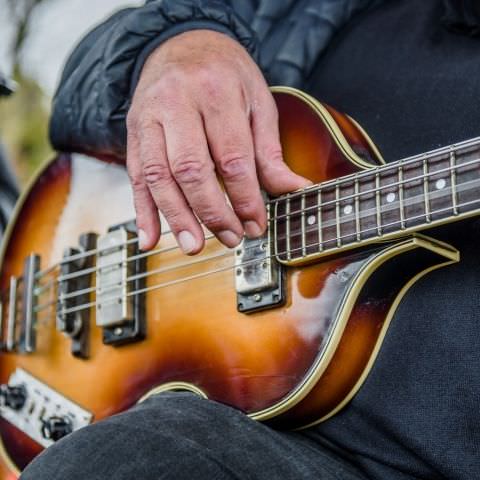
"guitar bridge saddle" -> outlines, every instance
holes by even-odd
[[[283,277],[282,266],[275,259],[272,253],[271,244],[267,234],[262,237],[254,239],[245,238],[235,252],[235,280],[237,296],[237,310],[243,313],[249,313],[282,305],[285,300],[285,295],[283,285]]]

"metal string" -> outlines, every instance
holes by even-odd
[[[341,202],[351,199],[360,198],[360,196],[383,191],[395,186],[399,186],[446,172],[451,172],[456,169],[480,162],[480,158],[472,161],[431,172],[383,186],[322,203],[322,205],[315,205],[281,215],[270,217],[269,222],[277,221],[301,213],[305,213],[312,210],[318,210],[330,205],[334,206]],[[80,254],[62,260],[61,264],[66,263],[72,258],[78,259],[93,255],[96,253],[107,251],[113,251],[139,240],[133,239],[123,244],[110,247],[100,250],[90,250],[82,255]],[[178,245],[164,248],[157,249],[130,257],[127,262],[158,255],[158,254],[179,249]],[[62,281],[77,278],[97,271],[96,266],[91,268],[61,276],[56,281]],[[278,202],[289,198],[287,197],[282,197],[268,203]],[[102,268],[106,268],[110,266],[116,266],[118,262],[104,265]],[[205,237],[207,240],[215,236],[211,234]],[[41,278],[43,271],[36,275]],[[456,184],[458,189],[463,184]],[[431,192],[431,196],[438,192]],[[45,290],[51,286],[47,284]],[[306,195],[303,192],[299,195]],[[322,189],[324,184],[320,184]],[[382,207],[382,211],[387,210]],[[53,267],[49,269],[51,271]]]
[[[261,260],[253,259],[238,265],[230,265],[184,277],[174,280],[146,287],[130,292],[123,296],[109,298],[100,302],[95,301],[73,307],[68,309],[64,309],[59,312],[60,315],[66,315],[84,310],[89,309],[98,305],[105,305],[116,302],[124,298],[149,292],[155,290],[184,282],[193,280],[225,271],[238,268],[247,264],[264,262],[266,260],[280,256],[289,252],[285,251],[283,252],[278,252],[267,257],[263,257]],[[480,198],[469,202],[466,202],[456,205],[460,208],[476,203],[480,202]],[[451,210],[452,206],[429,212],[430,215],[439,213],[445,211]],[[427,214],[426,212],[408,219],[409,221],[424,218]],[[34,311],[37,312],[54,304],[50,303],[35,308]],[[377,230],[376,224],[375,226],[361,231],[360,234]],[[396,221],[384,225],[384,228],[391,226],[398,225],[401,221]],[[326,242],[318,242],[307,247],[313,247],[322,245]],[[303,246],[289,250],[291,252],[302,250]],[[342,238],[351,237],[357,232],[342,236]],[[330,241],[338,240],[335,238]],[[183,265],[187,268],[188,264]]]
[[[199,258],[199,259],[189,262],[168,266],[127,277],[124,282],[128,283],[132,281],[149,277],[154,275],[168,272],[213,260],[229,255],[232,250],[228,249],[221,253]],[[416,200],[421,199],[423,195],[418,195],[400,203],[399,201],[389,203],[384,211],[385,212],[397,210],[401,205],[408,206],[419,204],[423,204],[422,199],[418,203]],[[363,211],[362,215],[349,214],[342,218],[341,224],[352,222],[358,218],[362,219],[371,216],[376,213],[376,207]],[[97,291],[97,287],[89,287],[84,289],[72,292],[62,295],[62,300],[66,300]],[[300,228],[293,232],[290,232],[290,238],[304,233],[317,233],[319,225],[310,225],[305,229]],[[344,238],[360,235],[367,232],[372,229],[366,229],[350,233],[321,242],[323,244],[330,242],[335,242]],[[480,179],[475,181],[466,182],[457,187],[457,191],[463,191],[471,189],[478,183],[480,183]],[[432,192],[433,199],[444,196],[450,196],[452,188],[448,187],[447,188],[436,192]],[[117,282],[102,286],[103,293],[117,289],[120,284]],[[320,228],[324,229],[335,226],[339,223],[333,219],[322,224]],[[124,261],[109,265],[120,268],[128,262]],[[391,224],[382,224],[381,228],[386,228],[390,225],[401,223],[401,219]],[[310,248],[321,244],[312,244],[304,245],[305,248]],[[277,241],[286,239],[286,235],[276,237]],[[428,212],[428,216],[439,212],[435,211],[433,212]],[[416,217],[409,217],[406,221],[414,219]],[[37,296],[43,292],[35,291]],[[237,267],[242,267],[244,264],[237,264]],[[91,271],[85,271],[85,275],[91,273]],[[468,188],[467,184],[475,184]],[[373,229],[377,229],[379,225],[375,225]],[[421,217],[426,216],[427,212],[421,215]],[[287,251],[278,254],[289,253]],[[261,261],[265,261],[263,257]],[[46,305],[42,305],[40,309]]]

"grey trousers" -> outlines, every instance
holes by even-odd
[[[153,397],[130,410],[77,431],[49,448],[28,466],[21,476],[21,480],[98,480],[113,479],[117,480],[202,479],[297,479],[353,480],[366,479],[345,458],[341,458],[327,447],[311,440],[300,432],[279,432],[250,419],[235,409],[186,393],[164,393]]]

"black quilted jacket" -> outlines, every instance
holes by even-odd
[[[126,137],[125,118],[140,71],[149,53],[163,41],[186,30],[205,28],[223,32],[239,40],[259,63],[269,83],[301,87],[334,33],[358,11],[380,3],[385,0],[148,0],[144,6],[120,11],[85,37],[68,60],[54,103],[50,131],[52,144],[59,150],[92,152],[98,154],[124,157]]]
[[[53,146],[58,150],[87,152],[121,158],[125,156],[126,135],[125,118],[140,71],[149,53],[168,38],[188,30],[206,28],[226,33],[241,42],[260,65],[269,83],[304,87],[319,58],[336,32],[360,11],[391,0],[147,0],[144,6],[122,10],[95,29],[81,41],[67,63],[53,104],[53,113],[50,126],[50,135]],[[473,34],[479,32],[480,4],[477,0],[443,0],[446,7],[444,20],[451,28]]]

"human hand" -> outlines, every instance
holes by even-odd
[[[283,162],[278,127],[278,112],[270,91],[259,69],[245,49],[236,41],[223,34],[207,30],[197,30],[184,33],[169,39],[150,55],[142,71],[127,119],[127,165],[133,189],[141,249],[148,250],[157,244],[160,234],[159,211],[163,214],[183,251],[189,255],[199,252],[205,243],[200,221],[225,245],[232,248],[239,244],[244,234],[250,237],[258,237],[265,231],[267,222],[265,206],[260,193],[260,185],[270,194],[281,194],[309,185],[309,181],[293,173]],[[227,203],[221,184],[227,193],[231,206]]]

